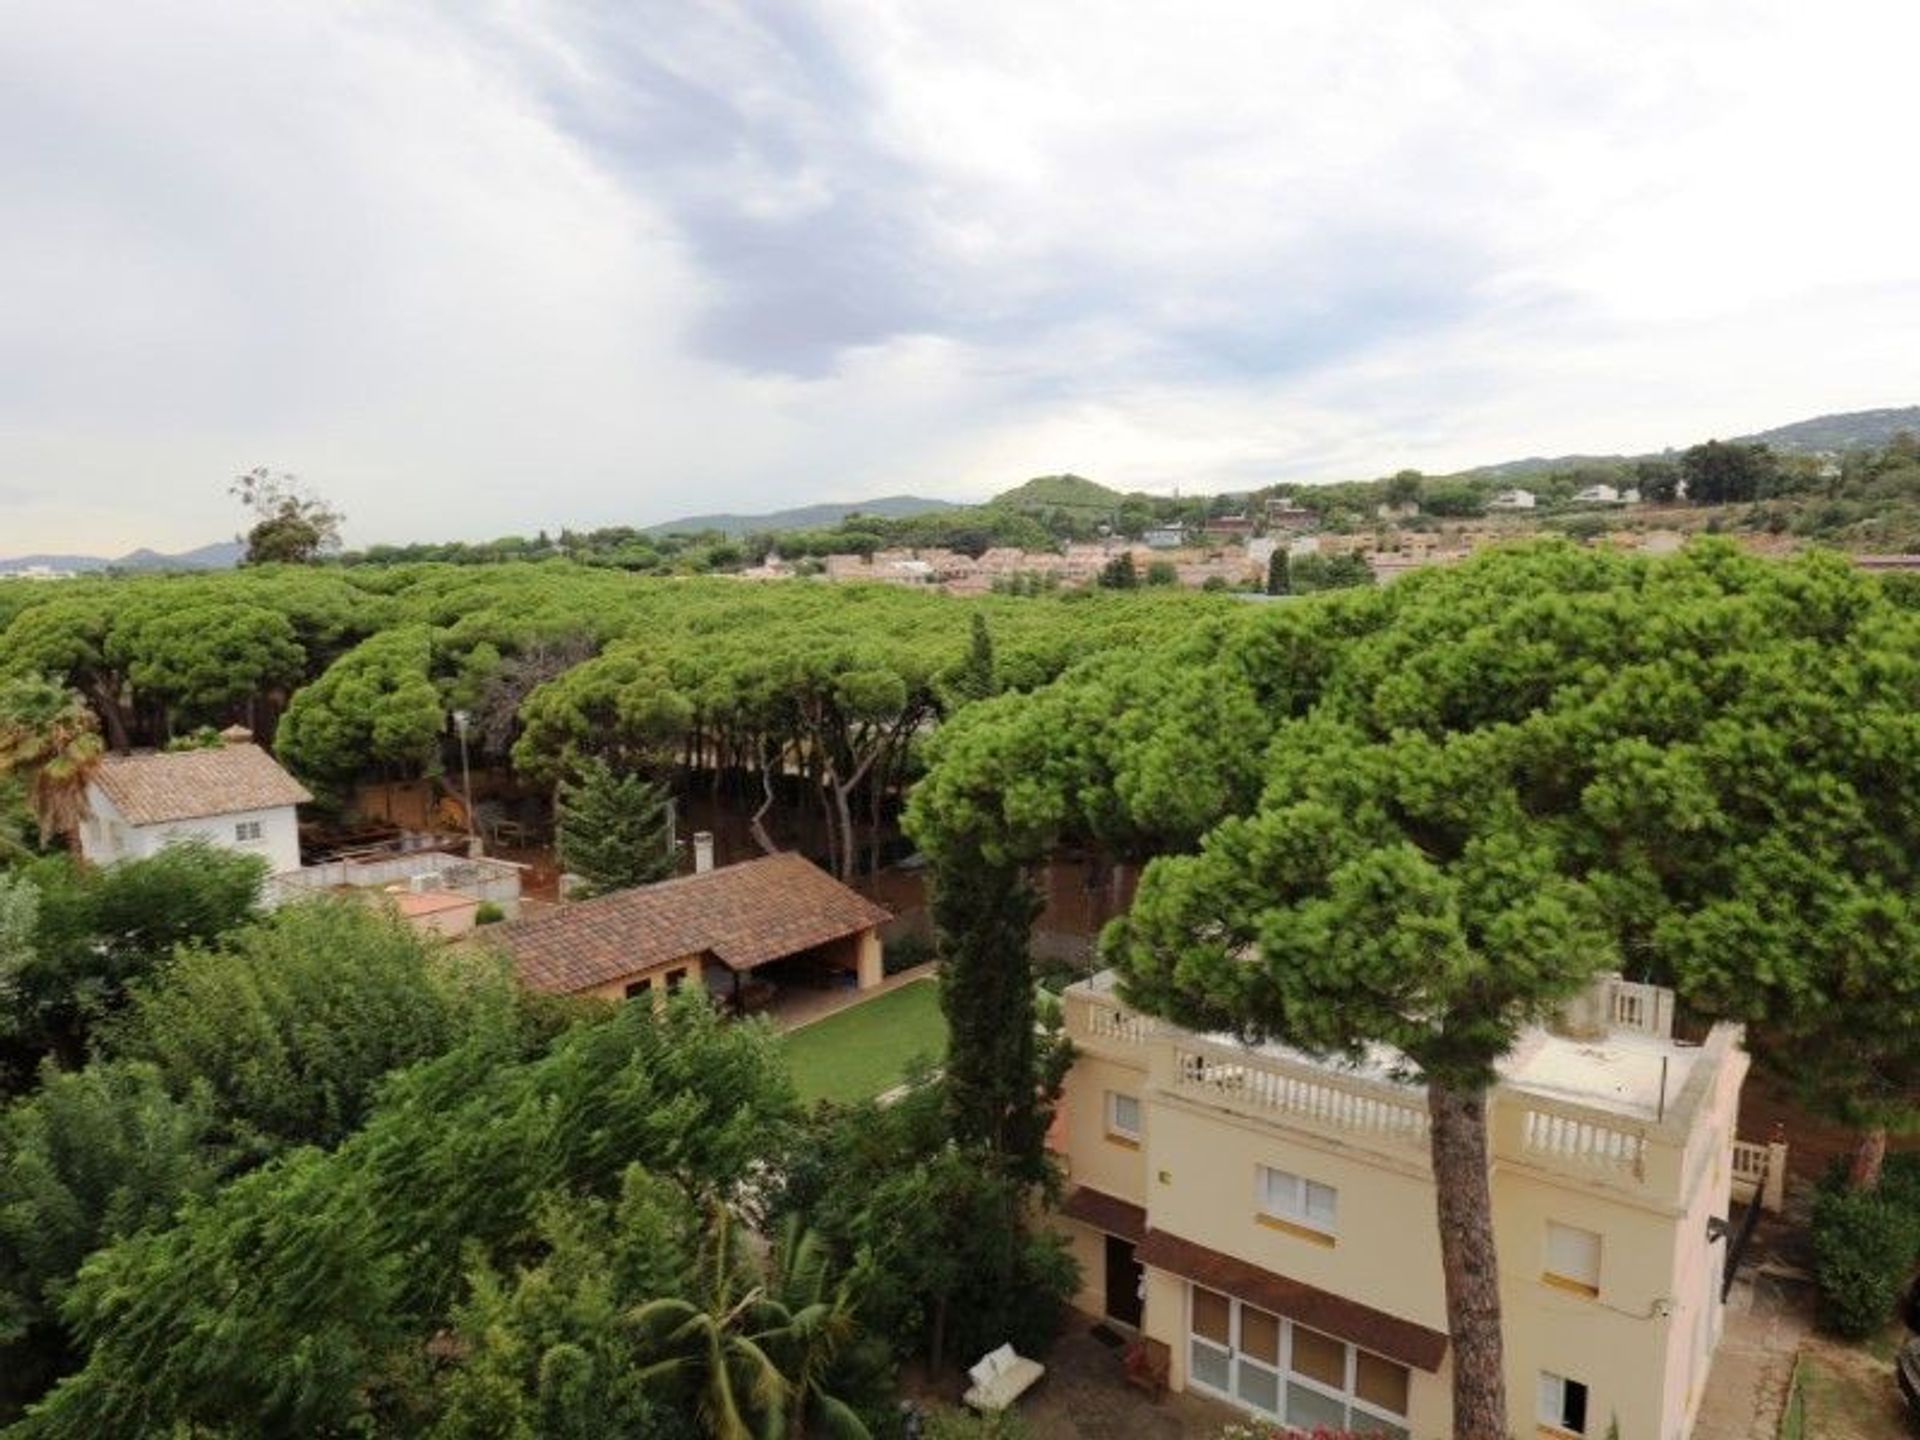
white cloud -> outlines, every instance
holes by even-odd
[[[1920,11],[1871,3],[1473,3],[1016,5],[855,0],[599,10],[531,1],[484,8],[45,3],[11,11],[0,84],[0,552],[194,544],[235,527],[224,478],[261,462],[298,472],[349,510],[353,540],[471,536],[906,490],[964,496],[1064,468],[1127,484],[1194,488],[1454,466],[1528,453],[1678,445],[1832,409],[1920,400],[1920,278],[1903,100]]]

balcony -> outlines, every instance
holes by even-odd
[[[1672,995],[1607,975],[1573,1008],[1562,1031],[1529,1030],[1505,1062],[1490,1105],[1490,1145],[1495,1164],[1655,1203],[1674,1203],[1688,1193],[1709,1159],[1714,1126],[1697,1122],[1726,1101],[1724,1087],[1745,1075],[1739,1026],[1720,1025],[1698,1046],[1671,1040]],[[1427,1166],[1429,1122],[1424,1087],[1398,1078],[1400,1056],[1381,1047],[1356,1064],[1322,1060],[1277,1044],[1244,1045],[1229,1037],[1199,1035],[1126,1008],[1107,973],[1066,991],[1067,1034],[1080,1049],[1142,1068],[1151,1094],[1174,1104],[1201,1107],[1311,1135],[1403,1165]]]

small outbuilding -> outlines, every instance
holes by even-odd
[[[562,905],[544,914],[500,927],[492,936],[509,954],[521,981],[534,991],[615,999],[662,996],[688,985],[702,985],[717,999],[743,1011],[766,1008],[781,987],[876,986],[882,978],[880,927],[892,918],[889,911],[836,880],[799,854],[783,853]]]

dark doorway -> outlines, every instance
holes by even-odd
[[[1141,1293],[1143,1269],[1135,1257],[1134,1243],[1108,1234],[1105,1238],[1105,1288],[1107,1317],[1116,1322],[1137,1329],[1143,1316]]]

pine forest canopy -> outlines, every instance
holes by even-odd
[[[1380,588],[1200,623],[1155,652],[1096,655],[1032,695],[988,701],[958,715],[933,744],[932,769],[911,797],[907,827],[934,860],[936,890],[958,875],[970,891],[1073,840],[1148,863],[1131,910],[1102,937],[1130,1001],[1197,1029],[1271,1038],[1337,1057],[1386,1043],[1427,1086],[1454,1365],[1456,1434],[1506,1433],[1486,1157],[1485,1092],[1518,1032],[1608,968],[1673,985],[1696,1011],[1753,1022],[1755,1044],[1821,1113],[1864,1129],[1920,1126],[1920,620],[1883,585],[1829,552],[1773,563],[1711,541],[1660,561],[1548,542],[1496,552]]]
[[[589,759],[666,781],[689,771],[735,771],[755,796],[778,775],[803,772],[821,793],[835,865],[849,874],[861,825],[872,831],[879,795],[897,792],[911,774],[920,735],[986,689],[1032,689],[1084,654],[1178,630],[1229,602],[1191,594],[959,599],[895,587],[634,577],[616,570],[551,561],[500,565],[328,568],[258,566],[218,575],[85,579],[57,586],[0,588],[0,681],[44,677],[85,697],[111,747],[157,746],[202,727],[245,723],[321,796],[344,801],[357,780],[422,777],[445,767],[452,709],[469,710],[480,763],[510,762],[527,783],[553,788]],[[979,676],[973,616],[991,627],[993,675]]]
[[[1542,1003],[1607,965],[1675,986],[1702,1012],[1754,1021],[1759,1045],[1799,1054],[1794,1073],[1820,1107],[1862,1126],[1920,1121],[1920,775],[1920,619],[1891,588],[1824,551],[1782,564],[1705,541],[1663,561],[1539,542],[1369,590],[1203,617],[1154,650],[1096,654],[1030,695],[981,703],[945,726],[909,808],[909,827],[930,854],[976,853],[992,864],[1026,864],[1071,841],[1149,864],[1130,917],[1105,938],[1138,1000],[1202,1027],[1285,1033],[1324,1051],[1384,1038],[1410,1053],[1421,1071],[1484,1081],[1486,1042],[1503,1043],[1539,1006],[1516,1002],[1457,1054],[1434,1024],[1451,986],[1474,981],[1473,953],[1510,958],[1534,950]],[[1456,958],[1433,976],[1389,953],[1339,957],[1347,936],[1388,944],[1387,915],[1420,899],[1434,914],[1396,943]],[[1317,1010],[1302,983],[1354,983],[1340,1006]],[[1823,1032],[1848,1043],[1799,1048]],[[1575,949],[1577,974],[1551,973]]]
[[[1017,1163],[962,1169],[1018,1185],[1046,1120],[1025,966],[1005,962],[1030,913],[1019,871],[1071,842],[1146,865],[1134,906],[1102,941],[1133,1002],[1196,1027],[1282,1037],[1325,1054],[1389,1042],[1429,1086],[1442,1174],[1471,1174],[1477,1100],[1517,1031],[1604,967],[1675,985],[1696,1011],[1748,1020],[1761,1057],[1796,1055],[1792,1076],[1811,1105],[1851,1126],[1910,1127],[1920,1114],[1920,620],[1911,593],[1823,552],[1773,563],[1709,540],[1662,560],[1548,542],[1506,548],[1378,588],[1262,605],[1164,588],[969,600],[898,587],[645,578],[560,560],[479,566],[251,567],[229,574],[0,587],[0,681],[44,677],[85,698],[111,745],[151,743],[243,718],[318,782],[427,770],[443,760],[445,709],[469,708],[483,758],[555,787],[597,761],[654,781],[692,770],[806,774],[834,817],[834,863],[846,867],[862,810],[880,794],[908,792],[908,831],[932,857],[954,1022],[947,1093],[954,1139]],[[584,1032],[532,1059],[521,1020],[479,1025],[502,1001],[420,1007],[398,939],[340,933],[359,958],[351,1003],[294,916],[270,933],[162,971],[140,954],[87,988],[114,996],[152,971],[177,998],[135,1001],[103,1034],[116,1071],[48,1092],[48,1112],[109,1111],[154,1134],[198,1135],[217,1106],[222,1143],[335,1145],[286,1151],[165,1230],[122,1240],[84,1267],[61,1306],[85,1357],[40,1414],[40,1433],[98,1433],[128,1419],[124,1377],[139,1374],[159,1413],[213,1426],[268,1412],[296,1427],[354,1420],[391,1355],[451,1327],[482,1355],[493,1308],[536,1304],[514,1267],[537,1231],[550,1257],[594,1253],[613,1208],[654,1209],[659,1176],[689,1195],[741,1185],[767,1153],[764,1116],[791,1103],[759,1039],[710,1031],[690,1011],[657,1034],[634,1019]],[[19,950],[48,984],[115,957],[91,943],[60,944],[14,886],[0,909],[0,950]],[[291,1024],[316,1004],[356,1014],[378,995],[390,1044],[343,1051]],[[267,1239],[275,1274],[232,1316],[248,1343],[222,1348],[212,1289]],[[252,1051],[284,1053],[328,1082],[294,1106],[260,1083]],[[1486,1375],[1485,1317],[1469,1293],[1450,1317],[1458,1376]],[[38,1051],[85,1058],[95,1018],[48,1003]],[[248,966],[273,972],[224,1046],[220,1007]],[[197,1149],[194,1164],[149,1178],[153,1205],[215,1184]],[[673,1298],[687,1331],[712,1293],[655,1277],[628,1295]],[[313,1334],[307,1382],[253,1364]],[[1456,1246],[1481,1233],[1470,1207],[1442,1230]],[[437,1196],[445,1214],[387,1204],[399,1194]],[[437,1055],[396,1084],[377,1083],[387,1066]],[[550,1208],[552,1176],[591,1214]],[[47,1280],[31,1299],[43,1316],[66,1280]],[[716,1096],[722,1070],[758,1110]],[[605,1145],[606,1115],[643,1131]],[[208,1376],[234,1412],[201,1409]],[[475,1160],[464,1136],[499,1138]]]

